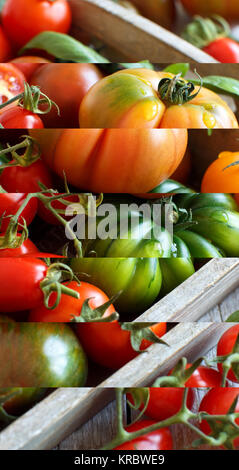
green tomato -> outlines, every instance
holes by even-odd
[[[0,388],[0,421],[7,422],[7,415],[18,416],[24,412],[41,399],[45,396],[47,389],[42,388],[18,387],[12,388]]]
[[[92,283],[104,291],[110,298],[116,294],[121,293],[117,300],[113,302],[118,313],[138,314],[148,309],[154,302],[158,296],[160,291],[162,280],[161,272],[157,258],[76,258],[71,260],[71,267],[80,279]]]
[[[189,230],[184,230],[186,231],[181,231],[177,232],[177,236],[186,244],[189,250],[192,257],[201,258],[217,258],[222,257],[222,254],[212,243],[202,236]]]
[[[177,286],[183,282],[195,272],[194,266],[191,258],[173,258],[169,259],[159,259],[160,266],[162,273],[162,287],[160,293],[161,297],[167,294],[177,287]]]

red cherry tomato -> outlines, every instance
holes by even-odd
[[[76,332],[84,349],[89,357],[96,363],[112,369],[117,369],[121,367],[138,355],[138,352],[132,348],[130,340],[130,332],[122,329],[120,323],[115,321],[108,323],[98,323],[94,322],[90,323],[80,323],[76,324]],[[166,332],[166,322],[161,322],[150,327],[159,338]],[[151,344],[148,340],[142,339],[140,350],[146,350]]]
[[[10,216],[15,215],[27,196],[27,193],[0,193],[0,217],[4,216],[2,222],[1,227],[1,232],[5,232],[8,226],[10,218],[6,217],[5,216]],[[19,219],[19,223],[23,223],[23,219],[25,219],[27,226],[31,223],[36,214],[38,202],[36,198],[31,198],[27,205],[23,210]],[[18,230],[21,231],[21,226],[19,226]]]
[[[20,56],[22,57],[15,58],[11,60],[11,63],[13,63],[15,67],[16,67],[23,73],[26,78],[26,81],[29,82],[32,76],[36,70],[46,63],[50,63],[50,61],[45,58],[41,57],[33,56]]]
[[[2,21],[3,27],[7,35],[16,47],[19,48],[28,42],[35,36],[44,31],[55,31],[63,33],[68,33],[71,23],[71,11],[68,1],[64,0],[56,0],[52,1],[46,0],[17,0],[7,0],[2,11]]]
[[[30,165],[25,167],[19,165],[3,169],[3,170],[0,176],[0,183],[3,188],[7,191],[11,193],[18,192],[35,192],[40,191],[40,187],[38,183],[39,182],[43,183],[46,187],[51,188],[52,186],[52,179],[49,171],[47,167],[44,162],[40,159],[39,159]]]
[[[26,255],[39,256],[39,251],[32,241],[28,239],[23,242],[23,243],[20,247],[16,248],[8,248],[0,249],[0,258],[13,257],[20,257]],[[4,235],[5,234],[0,234],[0,247],[1,245],[1,239]],[[20,237],[20,233],[16,236]]]
[[[169,428],[164,428],[148,433],[146,431],[145,435],[121,445],[115,448],[117,450],[172,450],[173,446],[172,436]],[[137,422],[126,427],[127,432],[135,432],[141,429],[145,428],[154,424],[156,424],[156,421],[148,420],[144,420]]]
[[[24,91],[24,83],[26,79],[24,75],[18,68],[13,65],[9,63],[5,64],[0,62],[0,104],[2,104]],[[4,108],[4,112],[5,110],[7,108]]]
[[[193,373],[190,378],[186,381],[185,386],[186,387],[193,387],[197,388],[202,387],[220,387],[222,383],[222,374],[218,371],[209,367],[203,366],[199,366]],[[186,368],[188,369],[191,365],[192,364],[187,364]]]
[[[239,63],[239,44],[235,41],[227,37],[223,38],[219,38],[212,42],[208,45],[203,48],[204,51],[216,59],[220,62],[225,63]]]
[[[0,62],[5,62],[9,60],[11,58],[12,54],[12,50],[11,45],[1,26],[0,27]]]
[[[210,389],[208,393],[204,397],[200,405],[199,411],[204,411],[212,415],[223,415],[227,414],[236,397],[239,397],[239,392],[238,388],[224,388],[214,388]],[[209,424],[204,420],[200,423],[200,427],[203,432],[208,435],[212,432]],[[234,444],[237,448],[239,445],[239,438],[234,439]],[[239,401],[238,399],[235,412],[239,413]],[[235,420],[238,425],[239,423],[239,418]]]
[[[38,115],[20,107],[15,106],[5,110],[0,116],[0,123],[4,128],[19,129],[40,129],[45,128],[41,119]]]
[[[227,355],[231,353],[234,347],[237,337],[239,334],[239,324],[236,324],[227,330],[221,337],[218,343],[217,348],[217,354],[218,356],[222,356]],[[234,382],[239,382],[239,381],[236,377],[233,371],[230,369],[227,375],[228,379]],[[218,363],[218,368],[222,373],[222,364]],[[238,374],[239,372],[239,366],[237,366]]]
[[[80,282],[80,286],[75,280],[71,282],[65,283],[66,285],[80,294],[79,299],[76,299],[62,293],[61,299],[58,306],[52,310],[47,309],[43,304],[31,311],[28,320],[31,322],[70,322],[74,316],[80,316],[83,304],[85,300],[90,299],[89,306],[93,309],[99,307],[110,300],[103,291],[96,287],[86,282]],[[108,316],[115,312],[113,305],[111,305],[106,311],[104,315]],[[56,293],[52,293],[50,300],[50,305],[54,305],[56,298]]]

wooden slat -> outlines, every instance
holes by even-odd
[[[29,449],[44,449],[51,448],[93,416],[115,397],[112,388],[119,387],[133,387],[150,385],[155,378],[167,372],[182,356],[186,356],[189,360],[193,360],[216,344],[217,339],[229,325],[222,323],[183,323],[179,324],[165,335],[165,340],[170,346],[154,344],[145,352],[119,370],[95,388],[60,388],[4,430],[0,435],[0,450]]]
[[[74,29],[78,26],[84,30],[92,34],[105,43],[127,56],[129,61],[137,61],[147,59],[154,63],[180,61],[189,60],[202,63],[215,63],[217,62],[210,56],[174,34],[149,20],[114,3],[110,0],[69,0],[73,14],[73,25]]]

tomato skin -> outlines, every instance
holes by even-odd
[[[0,217],[4,215],[5,216],[15,215],[25,199],[28,193],[2,193],[0,196]],[[28,204],[23,210],[18,222],[23,223],[23,219],[25,219],[27,226],[31,223],[35,216],[37,211],[37,198],[31,198]],[[1,232],[5,232],[8,226],[10,218],[3,218],[1,226]],[[18,230],[20,231],[23,229],[19,225]]]
[[[219,154],[218,158],[213,162],[211,164],[206,171],[203,177],[201,185],[201,191],[207,193],[212,192],[216,192],[235,193],[239,192],[239,164],[229,168],[225,168],[239,160],[239,152],[228,152],[226,151]]]
[[[173,450],[173,442],[171,434],[169,428],[162,428],[162,429],[148,433],[138,438],[123,444],[115,448],[115,450]],[[143,428],[156,424],[156,421],[148,420],[143,420],[130,425],[125,428],[128,432],[135,432]]]
[[[45,161],[61,178],[64,170],[68,182],[79,188],[95,192],[141,193],[150,191],[154,187],[172,174],[179,164],[183,157],[187,146],[187,129],[165,129],[161,130],[151,129],[110,129],[68,129],[62,130],[46,129],[40,133],[32,131],[29,133],[39,142]],[[134,170],[134,178],[131,177]]]
[[[210,414],[213,415],[227,414],[232,404],[236,398],[239,394],[238,388],[225,388],[219,387],[221,388],[213,388],[208,391],[201,402],[200,406],[199,411],[205,411]],[[206,434],[210,434],[211,429],[209,424],[204,420],[200,424],[200,429]],[[239,443],[239,438],[235,438],[234,443],[235,447],[238,447]],[[239,401],[238,399],[235,412],[239,413]],[[236,421],[237,425],[239,422],[239,418],[237,418]]]
[[[50,128],[70,128],[79,127],[78,118],[79,107],[83,98],[91,87],[104,76],[95,64],[77,63],[69,63],[67,64],[56,63],[52,64],[47,64],[37,69],[31,79],[29,84],[39,86],[40,90],[59,106],[60,110],[60,116],[54,106],[50,112],[42,116],[45,127]]]
[[[217,355],[219,356],[223,356],[231,353],[235,344],[237,337],[239,333],[239,324],[236,324],[227,330],[221,337],[218,343],[217,348]],[[232,381],[238,383],[239,381],[236,377],[233,371],[230,369],[227,375],[227,378]],[[222,366],[219,362],[218,364],[218,368],[222,373]],[[239,368],[237,364],[237,373],[239,373]]]
[[[220,1],[210,0],[181,0],[181,2],[189,14],[193,15],[197,14],[205,16],[212,14],[217,14],[224,17],[231,19],[239,19],[239,5],[237,0],[224,0]]]
[[[12,50],[11,45],[7,37],[4,32],[2,27],[0,25],[0,62],[4,62],[8,61],[11,57],[12,55]]]
[[[5,399],[2,406],[7,413],[15,416],[20,414],[25,411],[32,405],[42,398],[43,398],[46,393],[46,389],[32,388],[28,388],[17,387],[13,388],[0,388],[0,400]],[[9,394],[14,394],[10,399]],[[0,420],[1,422],[1,415]]]
[[[18,49],[25,44],[38,34],[44,31],[54,31],[64,33],[68,33],[71,23],[71,11],[68,2],[65,0],[56,0],[53,2],[42,0],[18,0],[17,6],[15,0],[7,0],[2,11],[2,22],[4,30],[9,38]]]
[[[185,386],[188,387],[192,387],[196,388],[203,387],[220,387],[222,382],[222,374],[216,370],[209,367],[203,366],[199,366],[193,373],[190,378],[186,381]],[[187,364],[187,368],[188,368],[192,365],[191,364]]]
[[[115,300],[114,304],[117,312],[121,314],[126,313],[128,318],[131,313],[137,314],[145,311],[151,306],[158,296],[162,281],[161,272],[157,258],[137,258],[73,258],[71,261],[71,267],[79,279],[83,281],[89,282],[98,287],[106,293],[109,298],[121,292],[120,296]],[[101,272],[104,272],[104,276],[102,276]]]
[[[80,285],[75,281],[63,283],[80,294],[79,299],[75,299],[62,293],[61,299],[58,306],[52,310],[48,309],[43,305],[31,310],[28,321],[35,322],[70,322],[74,316],[79,316],[81,312],[82,307],[85,300],[90,299],[89,306],[93,309],[99,307],[110,300],[100,289],[86,282],[81,282]],[[111,305],[105,312],[104,316],[108,316],[115,312],[113,305]],[[53,293],[50,299],[50,304],[54,305],[57,297],[55,292]]]
[[[0,183],[5,190],[11,193],[17,192],[15,193],[23,192],[27,193],[36,192],[41,190],[38,182],[43,183],[47,188],[52,188],[52,179],[49,171],[47,167],[44,162],[40,158],[36,161],[28,166],[24,167],[19,165],[11,167],[5,168],[2,172],[0,176]]]
[[[22,257],[20,256],[30,255],[34,256],[39,254],[39,250],[37,248],[31,240],[27,239],[22,244],[19,248],[10,248],[0,249],[0,258],[15,257]],[[4,234],[0,234],[0,238],[1,240],[1,236]],[[20,233],[16,236],[20,237]]]
[[[0,358],[2,366],[0,373],[0,387],[60,387],[76,387],[83,386],[85,382],[87,374],[87,361],[84,352],[73,331],[69,326],[61,323],[56,324],[15,322],[0,322],[0,339],[1,345]]]
[[[172,79],[176,76],[166,72],[158,72],[146,69],[125,69],[102,79],[93,86],[82,100],[79,113],[79,120],[81,128],[145,128],[149,129],[156,128],[203,128],[207,129],[226,128],[238,128],[238,123],[236,117],[227,104],[220,96],[203,86],[199,92],[199,87],[194,87],[198,94],[190,101],[184,104],[171,104],[167,106],[161,99],[158,90],[158,85],[163,78]]]
[[[12,312],[17,312],[20,310],[29,310],[42,304],[43,298],[43,294],[39,285],[42,280],[46,277],[47,271],[47,266],[44,261],[32,257],[18,258],[11,257],[13,258],[1,258],[0,275],[0,311],[5,313]]]
[[[227,38],[220,38],[212,42],[208,45],[203,48],[204,51],[222,63],[239,63],[239,44],[235,41],[231,39],[226,37]]]
[[[0,104],[4,103],[10,99],[24,91],[24,87],[25,77],[23,73],[16,67],[12,64],[8,63],[1,63],[0,66]],[[6,109],[4,107],[4,112]],[[1,109],[1,114],[3,111]],[[9,105],[9,107],[11,106],[13,105]]]
[[[120,368],[138,355],[133,349],[130,342],[130,331],[122,330],[120,324],[116,321],[108,323],[99,323],[95,322],[89,323],[77,323],[75,329],[76,333],[88,357],[98,364],[113,369],[118,369]],[[150,327],[159,338],[166,332],[166,322],[162,322]],[[144,351],[146,349],[152,344],[143,338],[140,349]]]
[[[172,0],[158,0],[156,3],[155,0],[147,0],[147,2],[144,0],[131,0],[130,3],[133,3],[142,15],[159,24],[165,27],[171,27],[175,16],[175,11],[174,4]]]
[[[34,73],[39,68],[45,63],[50,63],[50,61],[45,58],[36,56],[23,56],[12,59],[11,61],[14,65],[16,67],[23,73],[26,78],[26,81],[29,82],[31,78]]]
[[[5,110],[0,116],[0,121],[1,125],[5,128],[14,129],[40,129],[45,128],[41,119],[38,115],[20,107],[15,106]]]

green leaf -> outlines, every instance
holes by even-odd
[[[152,70],[154,70],[154,67],[152,63],[149,62],[151,61],[145,60],[135,63],[120,63],[120,65],[124,68],[128,69],[145,68]]]
[[[239,322],[239,311],[236,311],[230,315],[226,320],[226,322]]]
[[[45,31],[36,36],[30,41],[19,51],[19,55],[21,55],[26,51],[30,49],[40,49],[59,59],[81,63],[109,63],[109,61],[104,57],[91,48],[90,48],[68,35],[60,33],[49,31]]]
[[[217,75],[213,76],[208,76],[203,78],[203,85],[204,87],[212,90],[218,93],[222,93],[227,94],[238,97],[239,95],[239,80],[233,78],[221,76],[215,76]],[[191,82],[196,85],[200,85],[200,81],[198,80],[192,80],[190,79]]]
[[[176,75],[180,73],[183,78],[189,70],[190,68],[190,67],[189,63],[175,63],[177,64],[172,64],[166,67],[163,71],[164,72],[166,72],[171,73]]]

